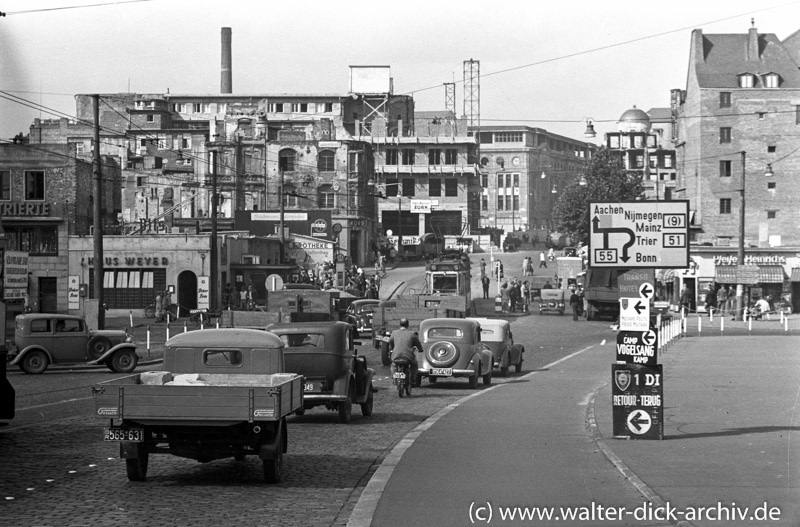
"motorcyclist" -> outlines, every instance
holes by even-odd
[[[410,361],[411,379],[409,380],[413,383],[417,374],[418,368],[418,363],[416,357],[416,352],[422,352],[422,345],[418,337],[417,333],[409,330],[409,320],[403,317],[400,321],[400,328],[392,332],[388,343],[391,354],[392,360],[399,358],[404,358]]]

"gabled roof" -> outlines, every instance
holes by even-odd
[[[778,73],[781,78],[780,88],[793,88],[800,89],[800,71],[792,56],[775,34],[759,34],[753,29],[747,34],[716,34],[704,35],[700,29],[693,32],[693,52],[692,59],[700,88],[738,88],[738,76],[747,73],[761,76],[768,73]]]

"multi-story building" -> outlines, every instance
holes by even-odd
[[[800,33],[795,33],[782,42],[773,34],[759,34],[755,27],[745,34],[706,34],[700,29],[693,30],[686,89],[679,100],[678,153],[678,198],[690,199],[693,218],[691,225],[692,242],[724,246],[738,244],[742,188],[745,202],[745,246],[764,246],[800,245],[800,210],[796,205],[800,192],[796,178],[800,168],[796,137],[800,126]]]
[[[552,218],[553,206],[563,188],[581,175],[596,146],[585,142],[554,134],[539,128],[500,125],[496,126],[482,126],[480,130],[480,218],[479,223],[481,228],[498,228],[508,232],[517,230],[536,231],[541,241],[553,227]]]
[[[477,145],[476,138],[466,135],[466,127],[459,125],[451,113],[420,112],[415,116],[414,129],[402,134],[373,134],[362,139],[370,141],[374,151],[375,169],[374,194],[377,199],[378,236],[397,247],[398,237],[402,242],[401,254],[406,255],[416,254],[423,236],[430,234],[445,243],[474,232],[478,228]]]
[[[699,28],[692,32],[686,90],[672,94],[677,112],[677,155],[678,177],[675,198],[689,199],[692,268],[676,275],[696,295],[698,307],[708,286],[747,285],[749,300],[768,295],[771,302],[790,301],[797,311],[800,307],[800,266],[797,248],[800,244],[800,209],[797,205],[800,195],[797,176],[800,171],[797,137],[800,130],[800,32],[780,41],[775,34],[762,34],[753,26],[745,34],[706,34]],[[758,266],[757,276],[737,272],[737,265]],[[740,247],[744,250],[744,262],[740,261],[737,254]]]
[[[75,144],[49,144],[5,143],[0,145],[0,216],[7,241],[7,251],[21,253],[14,266],[14,272],[22,277],[22,282],[4,290],[10,314],[21,312],[25,302],[32,309],[51,312],[66,308],[69,291],[68,278],[69,235],[91,238],[93,223],[93,175],[92,164],[77,157]],[[105,182],[101,208],[104,229],[113,230],[120,207],[120,167],[112,156],[102,156],[101,161]]]
[[[670,108],[654,108],[647,112],[634,107],[623,113],[618,122],[618,131],[605,134],[605,146],[613,154],[619,157],[625,170],[641,175],[646,198],[654,200],[670,200],[674,192],[677,176],[673,136],[674,122]]]

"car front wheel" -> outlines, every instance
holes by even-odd
[[[115,353],[111,359],[111,370],[120,373],[131,373],[136,367],[138,363],[138,356],[133,350],[122,350]]]
[[[45,371],[49,363],[48,359],[45,353],[41,351],[32,351],[27,354],[23,360],[20,366],[25,373],[32,374],[40,374]]]

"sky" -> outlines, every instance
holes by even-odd
[[[603,132],[614,131],[620,114],[635,106],[646,111],[654,107],[669,107],[670,89],[685,89],[691,32],[698,27],[705,33],[748,33],[753,18],[760,33],[773,33],[782,40],[800,29],[800,0],[723,0],[653,2],[565,0],[559,2],[524,0],[406,0],[397,3],[372,0],[307,0],[302,2],[254,0],[117,0],[0,0],[0,73],[0,141],[27,132],[35,117],[49,119],[75,115],[75,94],[134,92],[139,93],[220,94],[221,27],[232,28],[233,94],[346,94],[349,88],[349,65],[389,65],[396,94],[413,94],[417,110],[444,110],[446,82],[455,82],[457,112],[463,113],[465,60],[480,61],[480,120],[483,125],[515,124],[541,128],[582,141],[587,119],[593,119],[600,143]]]

